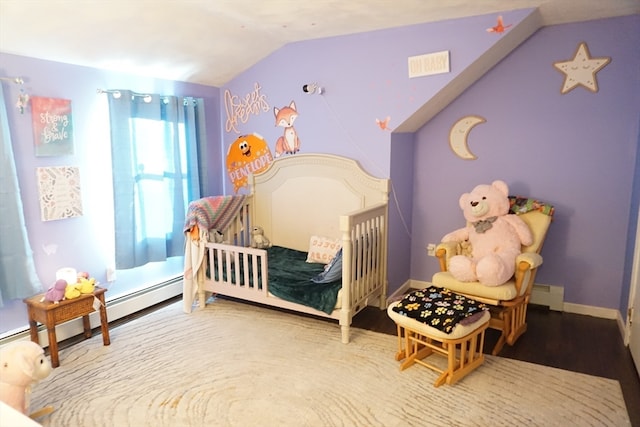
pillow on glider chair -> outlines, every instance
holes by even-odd
[[[341,279],[342,275],[342,248],[340,248],[334,257],[325,267],[324,271],[313,277],[311,280],[316,283],[329,283]]]

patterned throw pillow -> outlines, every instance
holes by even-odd
[[[306,262],[328,264],[335,256],[337,252],[341,247],[341,239],[335,239],[319,236],[311,236],[310,241],[308,254]]]

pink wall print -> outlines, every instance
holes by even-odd
[[[31,96],[32,119],[34,134],[36,156],[52,156],[69,155],[73,154],[73,127],[71,105],[71,101],[64,99],[47,98]]]

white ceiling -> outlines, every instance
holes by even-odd
[[[0,51],[7,53],[181,81],[220,86],[285,44],[296,41],[486,14],[531,7],[539,7],[545,25],[557,24],[640,13],[640,0],[234,0],[0,0]],[[0,63],[0,77],[4,73]]]

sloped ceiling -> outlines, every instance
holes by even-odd
[[[539,6],[543,25],[557,24],[640,13],[640,0],[371,0],[174,0],[0,0],[0,52],[155,77],[215,86],[221,86],[280,47],[291,42],[492,13]]]

